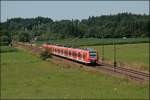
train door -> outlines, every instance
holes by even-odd
[[[85,52],[83,52],[83,60],[86,61],[87,61],[87,53]]]
[[[71,54],[71,50],[68,50],[69,54],[70,59],[72,56]]]
[[[63,49],[61,49],[61,55],[63,55]]]
[[[68,51],[69,50],[65,49],[64,53],[67,58],[68,55]]]
[[[81,52],[78,52],[78,56],[77,54],[79,60],[82,60],[81,56],[82,58]]]
[[[76,51],[73,51],[73,58],[76,59],[77,57],[77,55]]]

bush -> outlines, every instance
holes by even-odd
[[[30,42],[31,38],[30,34],[26,32],[21,32],[18,34],[18,38],[20,42]]]
[[[49,58],[52,58],[51,54],[47,51],[43,51],[40,55],[40,58],[43,60],[45,60]]]

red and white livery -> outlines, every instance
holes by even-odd
[[[54,55],[60,56],[66,58],[76,61],[87,64],[91,64],[92,63],[96,64],[98,61],[98,55],[96,51],[96,50],[89,48],[84,49],[74,48],[57,45],[49,44],[43,44],[43,46],[42,46],[45,50]]]

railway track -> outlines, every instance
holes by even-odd
[[[143,82],[145,81],[149,81],[150,79],[150,75],[149,73],[145,73],[140,71],[135,70],[122,67],[115,67],[112,65],[104,63],[100,64],[99,64],[93,67],[94,66],[89,66],[92,67],[98,70],[103,70],[113,73],[120,75],[126,76],[127,77],[131,79],[133,79],[137,81]],[[31,50],[33,53],[40,54],[38,53],[42,52],[42,48],[38,46],[35,46],[31,44],[26,45],[22,43],[18,43],[20,44],[15,44],[14,46],[20,47]],[[62,57],[61,59],[63,59]],[[72,62],[71,60],[70,62]]]
[[[122,67],[113,67],[112,65],[108,65],[106,64],[105,66],[105,64],[102,66],[96,66],[97,68],[107,70],[111,72],[114,72],[128,77],[135,80],[140,81],[149,81],[150,79],[150,74],[139,71],[133,70],[134,69],[129,69]]]

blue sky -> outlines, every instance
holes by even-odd
[[[89,17],[90,16],[97,16],[111,14],[115,14],[125,12],[129,12],[137,14],[149,14],[149,1],[2,1],[1,4],[1,20],[2,22],[7,20],[7,18],[11,18],[18,17],[28,18],[40,16],[52,18],[53,20],[70,19],[85,19]]]

